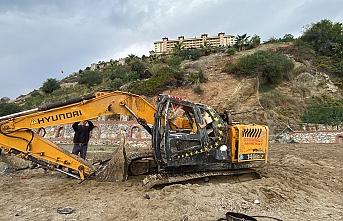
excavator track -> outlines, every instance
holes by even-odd
[[[153,151],[147,151],[143,152],[132,152],[127,154],[127,162],[129,166],[130,164],[131,163],[135,160],[141,158],[148,158],[153,157],[152,152]]]
[[[128,170],[131,175],[141,175],[154,171],[156,171],[157,168],[155,162],[153,158],[152,151],[146,151],[144,152],[134,152],[127,154],[127,162]]]
[[[140,183],[140,186],[146,189],[150,189],[157,186],[179,183],[185,181],[193,180],[201,178],[220,176],[232,176],[237,175],[250,174],[254,177],[261,178],[260,174],[253,169],[246,168],[248,169],[240,169],[227,171],[223,170],[224,171],[210,171],[190,173],[174,173],[170,174],[164,173],[156,173],[147,175]],[[152,151],[147,151],[145,152],[134,152],[127,154],[127,162],[130,166],[135,160],[145,158],[152,158]]]
[[[247,174],[253,174],[257,175],[258,178],[261,178],[260,174],[258,174],[255,170],[251,169],[239,169],[241,170],[219,171],[213,171],[203,172],[189,173],[179,174],[175,173],[171,174],[152,174],[147,176],[141,181],[140,185],[144,188],[148,189],[152,188],[156,186],[177,183],[184,181],[192,180],[201,178],[219,176],[229,176]]]

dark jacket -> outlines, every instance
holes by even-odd
[[[73,141],[75,143],[88,143],[90,136],[90,132],[94,127],[93,123],[91,121],[87,121],[89,126],[83,126],[78,124],[81,122],[77,122],[73,123],[72,128],[74,129],[75,133]]]

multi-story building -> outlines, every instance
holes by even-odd
[[[209,36],[206,34],[202,34],[200,38],[186,38],[185,40],[184,36],[179,36],[177,40],[170,40],[166,37],[162,38],[162,41],[158,41],[154,42],[154,49],[153,53],[158,54],[166,53],[167,54],[171,52],[173,48],[175,43],[180,42],[182,42],[182,46],[185,48],[200,48],[200,46],[205,44],[205,42],[207,42],[211,44],[211,46],[218,47],[226,47],[231,46],[234,44],[234,40],[235,36],[233,35],[225,35],[225,33],[221,32],[216,36]]]

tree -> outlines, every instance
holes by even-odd
[[[119,90],[120,88],[123,84],[123,80],[119,78],[117,78],[113,79],[110,83],[110,85],[109,85],[112,90]]]
[[[281,40],[284,42],[292,42],[294,40],[294,36],[293,35],[288,33],[289,34],[285,34],[283,38]]]
[[[124,78],[128,71],[126,70],[125,66],[124,66],[120,64],[119,64],[109,75],[110,80],[113,80],[117,78],[122,79]]]
[[[300,39],[310,44],[315,51],[324,56],[332,56],[336,54],[338,48],[340,52],[342,52],[343,36],[342,27],[342,23],[334,23],[328,19],[324,19],[319,22],[310,25],[306,27]]]
[[[263,43],[276,43],[280,41],[281,39],[278,38],[274,36],[271,37],[266,41]]]
[[[0,103],[0,116],[4,116],[8,115],[22,111],[22,109],[18,104],[12,103]]]
[[[236,47],[240,50],[238,51],[242,51],[246,50],[246,45],[247,47],[250,36],[247,36],[247,33],[246,33],[242,35],[237,35],[235,38],[235,43]]]
[[[144,63],[139,60],[135,60],[130,63],[131,70],[132,72],[136,72],[138,73],[140,78],[143,79],[148,77],[146,76],[145,75],[146,66],[145,63]]]
[[[184,50],[185,47],[184,46],[182,41],[177,41],[179,42],[174,43],[172,50],[173,55],[181,56],[179,55],[181,55],[181,51]]]
[[[259,36],[255,34],[255,35],[251,37],[250,44],[252,48],[255,48],[259,46],[261,42],[261,40],[260,36]]]
[[[181,64],[181,58],[178,56],[172,56],[168,58],[167,57],[166,62],[167,64],[172,67],[179,67]]]
[[[179,86],[183,84],[184,82],[184,72],[168,66],[163,66],[157,71],[155,75],[145,81],[141,81],[131,85],[130,93],[131,92],[136,94],[140,94],[148,96],[156,95],[160,93],[167,88],[171,88]]]
[[[139,60],[141,59],[137,56],[138,55],[130,54],[125,58],[125,64],[131,65],[130,64],[135,61]]]
[[[50,78],[45,81],[40,89],[45,93],[48,94],[52,93],[55,90],[60,89],[60,85],[58,81],[57,80],[53,78]]]
[[[98,71],[86,71],[79,75],[78,79],[78,83],[80,84],[84,84],[89,88],[102,83],[102,74]]]
[[[158,55],[157,54],[153,54],[149,56],[149,59],[150,63],[154,64],[157,63],[158,59]]]

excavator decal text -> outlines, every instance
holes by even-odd
[[[56,115],[52,115],[45,117],[39,118],[36,120],[32,118],[31,121],[31,125],[38,124],[42,124],[57,121],[75,117],[82,116],[82,114],[81,110],[77,110],[79,111],[68,112]]]

